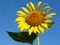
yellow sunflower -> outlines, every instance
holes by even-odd
[[[24,7],[21,7],[22,8],[22,10],[18,10],[16,15],[17,15],[17,17],[15,21],[18,23],[18,28],[20,29],[20,31],[24,31],[28,29],[29,35],[31,35],[32,32],[34,32],[36,34],[41,32],[44,33],[44,26],[45,28],[48,29],[48,25],[47,24],[48,22],[52,22],[52,20],[48,20],[48,18],[50,18],[57,14],[55,12],[52,12],[52,13],[48,14],[48,11],[51,10],[51,7],[45,4],[42,4],[42,2],[38,2],[38,4],[36,6],[31,2],[29,4],[28,3],[26,4],[27,8]],[[41,4],[43,5],[41,6]],[[28,8],[28,9],[27,9]],[[40,10],[39,10],[40,9]],[[46,10],[47,9],[47,10]]]

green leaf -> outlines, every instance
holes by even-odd
[[[30,43],[31,45],[37,36],[35,33],[33,33],[29,36],[28,32],[8,32],[9,36],[16,41],[26,43]]]
[[[51,28],[51,27],[54,23],[55,22],[50,22],[46,24],[49,26],[47,27]]]

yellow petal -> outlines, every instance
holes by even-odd
[[[21,33],[25,28],[26,27],[21,27],[20,30]]]
[[[38,2],[37,7],[37,9],[41,6],[42,2]]]
[[[23,17],[17,17],[15,21],[15,22],[20,21],[25,21],[25,18]]]
[[[45,11],[45,15],[48,14],[49,11],[53,9],[51,8],[50,8]],[[44,8],[44,10],[45,10],[45,9]]]
[[[24,26],[25,24],[25,22],[19,22],[18,28],[20,28]]]
[[[31,12],[32,10],[29,4],[27,3],[26,5],[29,9]]]
[[[31,26],[26,23],[25,25],[25,29],[29,29],[30,27]]]
[[[44,28],[43,27],[39,25],[38,27],[41,32],[44,33]]]
[[[40,33],[36,25],[34,28],[34,33],[37,34],[35,33]]]
[[[23,25],[18,25],[18,27],[19,29],[23,27]]]
[[[52,22],[52,20],[45,20],[42,22],[49,23],[47,22]]]
[[[32,33],[34,28],[32,27],[27,31],[29,31],[29,35],[31,35],[31,33]]]
[[[29,13],[28,9],[27,9],[24,7],[21,8],[27,13]]]
[[[18,12],[17,10],[17,14],[26,15],[23,11],[19,10]]]
[[[40,11],[45,9],[43,7],[47,6],[46,2],[45,4],[42,4],[41,8],[40,6]]]
[[[20,24],[21,26],[20,27],[20,31],[26,30],[26,29],[30,28],[30,25],[29,25],[25,23],[24,24]]]
[[[28,15],[17,14],[19,13],[15,14],[19,17],[26,17]]]
[[[48,25],[46,23],[42,23],[41,25],[46,28],[48,29]]]
[[[30,1],[30,5],[33,10],[35,10],[35,7],[33,3],[31,2]]]
[[[18,25],[24,23],[25,23],[25,21],[24,21],[17,22]]]
[[[49,8],[50,9],[52,7],[48,6],[47,6],[43,9],[46,10],[44,9]]]
[[[22,27],[20,26],[22,25],[18,25],[18,28]]]
[[[50,18],[54,16],[55,15],[57,14],[53,12],[54,13],[49,14],[46,16],[44,17],[46,18]]]

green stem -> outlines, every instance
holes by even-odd
[[[40,40],[38,35],[37,40],[38,45],[40,45]]]
[[[30,44],[33,45],[33,44],[34,43]]]

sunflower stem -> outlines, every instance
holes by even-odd
[[[37,41],[38,45],[40,45],[40,43],[39,34],[37,37]]]
[[[33,45],[33,44],[34,43],[30,44]]]

